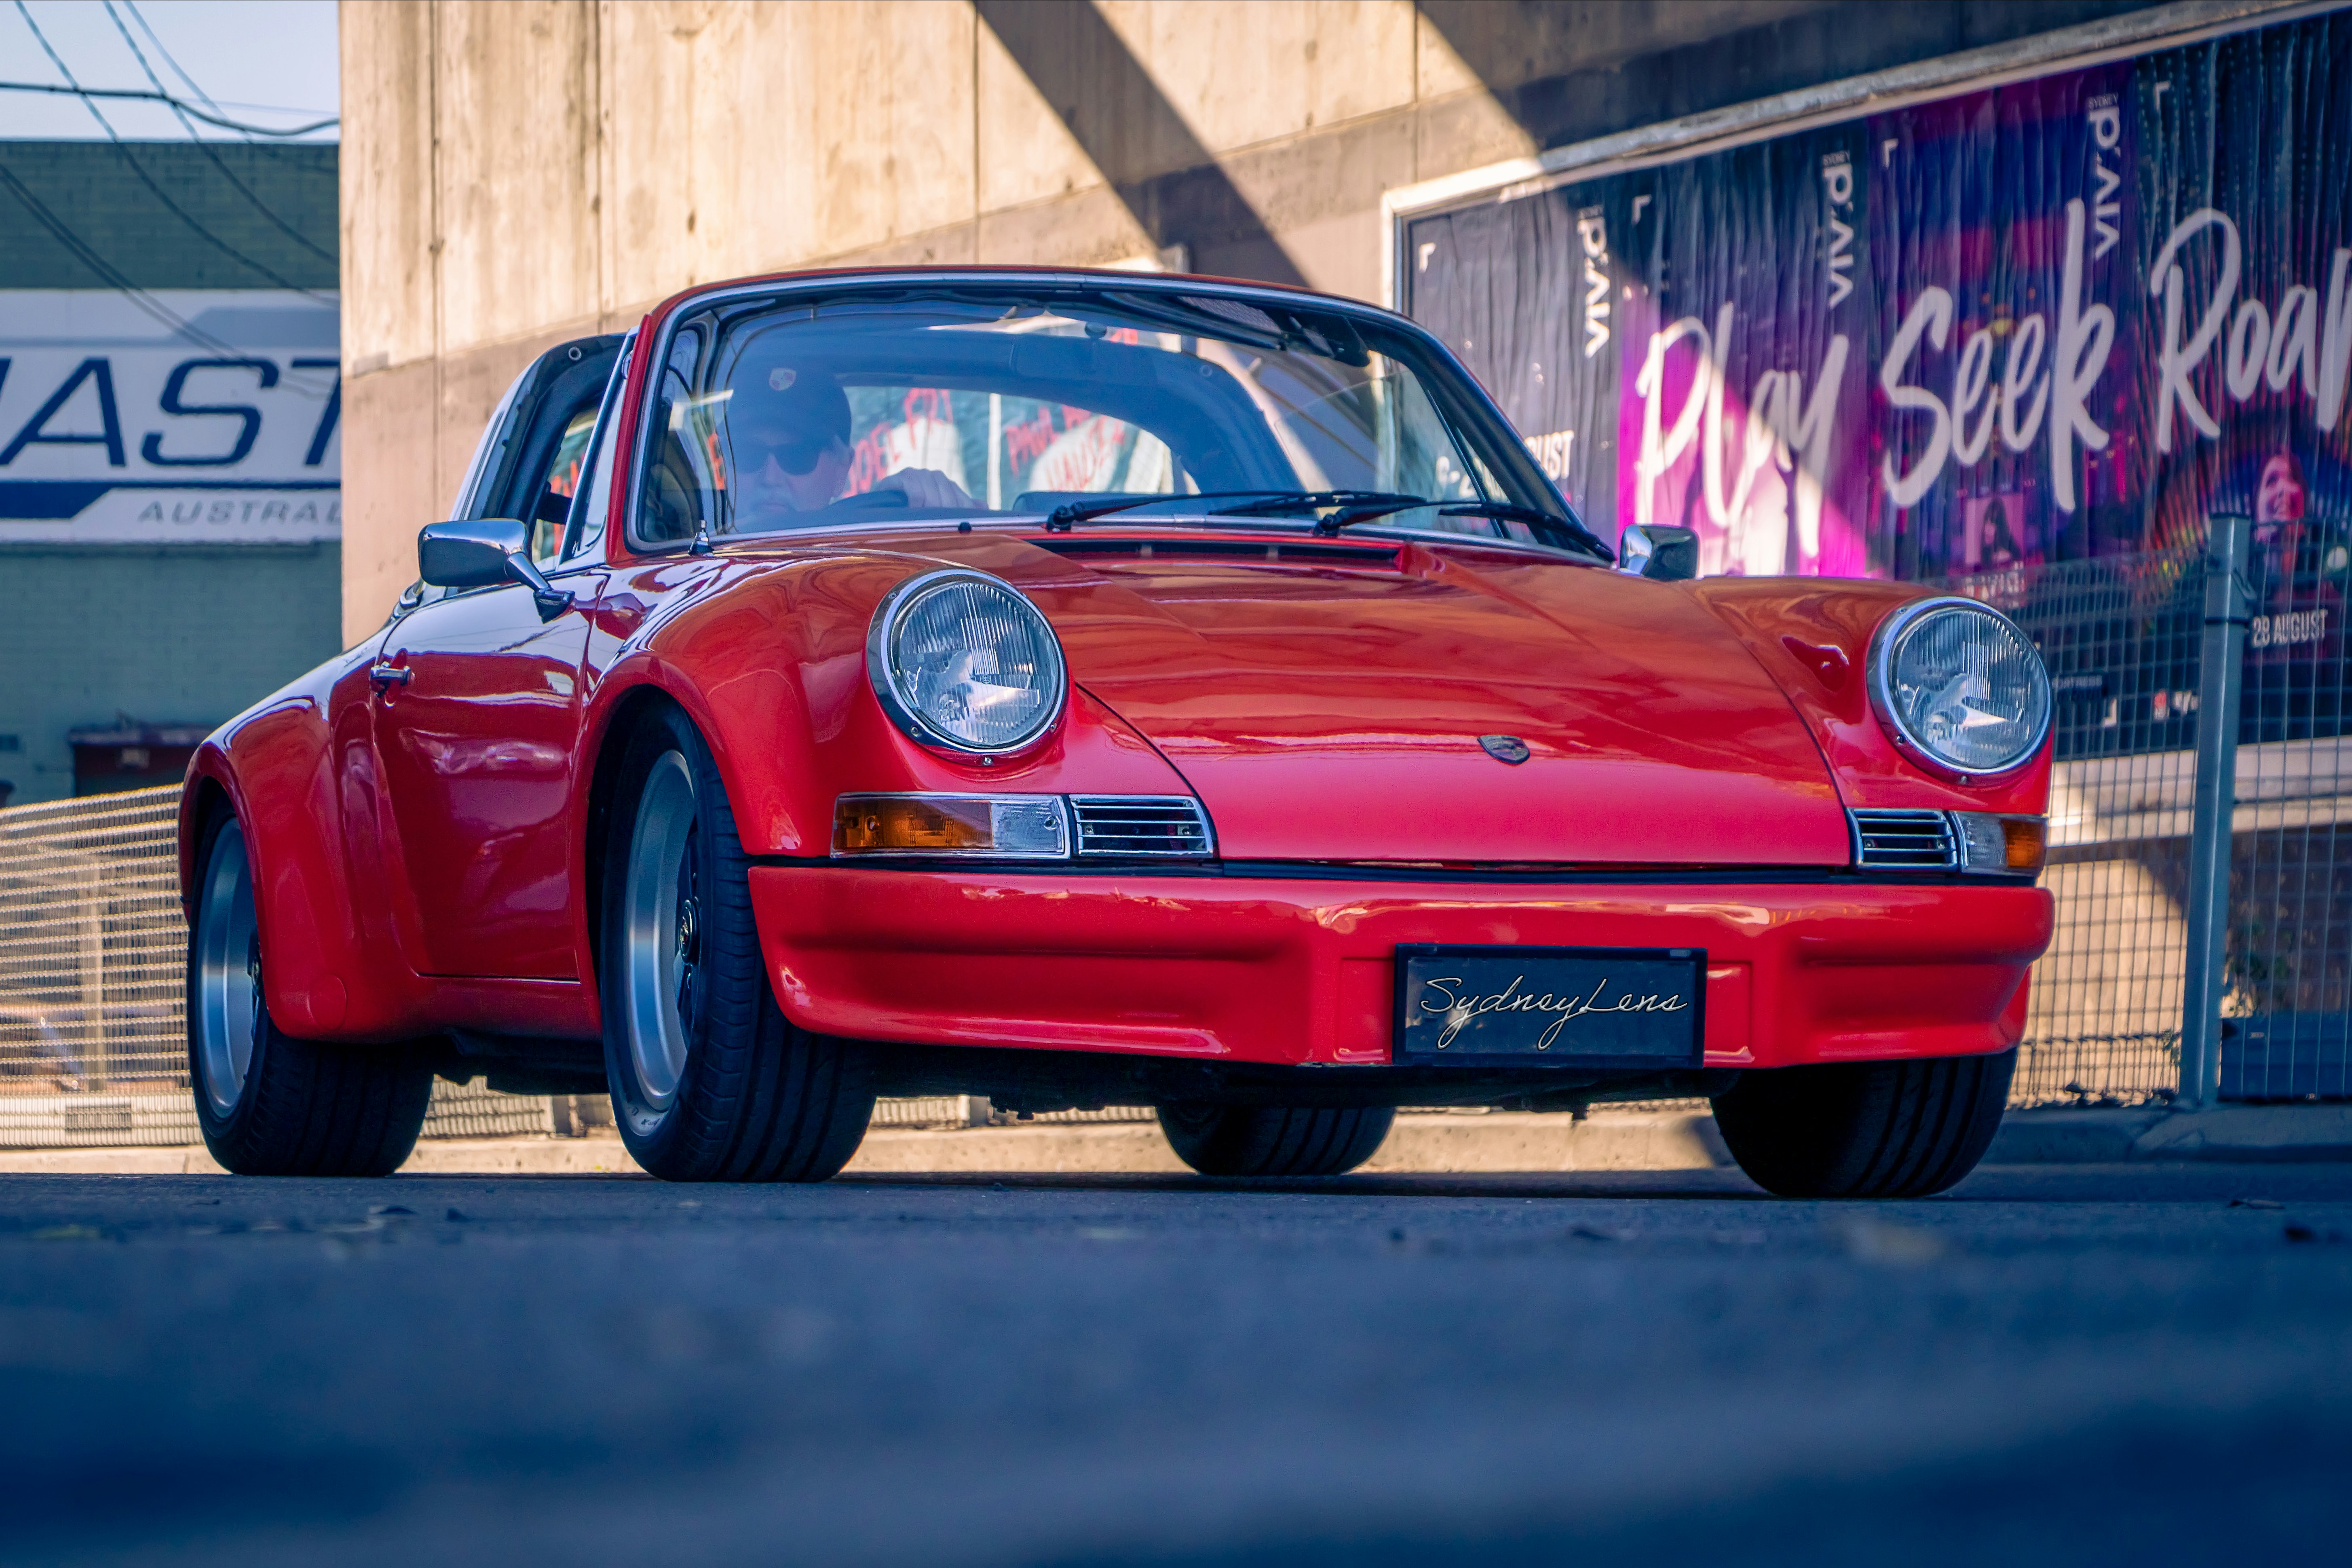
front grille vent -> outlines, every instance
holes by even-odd
[[[1205,812],[1198,801],[1189,796],[1118,796],[1083,795],[1070,797],[1077,831],[1076,852],[1079,857],[1207,858],[1214,853],[1213,838]]]
[[[1917,870],[1951,870],[1958,868],[1958,847],[1948,815],[1940,811],[1877,809],[1850,811],[1855,847],[1855,863],[1862,868]]]

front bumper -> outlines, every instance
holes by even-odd
[[[1380,1065],[1391,1062],[1394,947],[1410,942],[1704,948],[1707,953],[1706,1066],[1724,1068],[1988,1053],[2015,1046],[2023,1027],[2026,973],[2053,935],[2053,898],[2036,887],[1858,882],[1562,884],[1441,882],[759,864],[750,871],[751,892],[770,971],[786,1015],[810,1031],[879,1041],[1098,1051],[1281,1065]]]

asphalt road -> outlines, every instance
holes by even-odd
[[[2352,1505],[2352,1166],[1988,1169],[1943,1200],[1856,1206],[1775,1202],[1728,1173],[1348,1180],[1244,1189],[1170,1178],[886,1179],[803,1188],[677,1188],[643,1180],[431,1177],[349,1182],[0,1176],[0,1560],[271,1563],[763,1563],[1281,1564],[1612,1562],[1822,1564],[2344,1560]]]

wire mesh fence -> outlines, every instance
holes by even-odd
[[[2189,932],[2189,850],[2198,797],[2195,744],[2205,682],[2201,651],[2207,566],[2200,551],[2021,567],[1944,584],[2011,614],[2042,650],[2057,697],[2048,887],[2057,901],[2054,942],[2034,971],[2013,1103],[2134,1104],[2170,1099],[2178,1088]],[[2231,821],[2221,1093],[2225,1099],[2288,1099],[2347,1093],[2347,899],[2352,890],[2352,781],[2343,732],[2345,552],[2257,534],[2249,584],[2256,605],[2235,677],[2242,689]]]
[[[2042,648],[2056,697],[2050,863],[2043,878],[2057,907],[2053,945],[2032,972],[2025,1037],[2011,1095],[2013,1103],[2137,1104],[2169,1096],[2177,1083],[2186,938],[2179,889],[2166,883],[2167,847],[2185,840],[2195,773],[2189,747],[2196,700],[2201,560],[2139,555],[2015,569],[1948,584],[2011,615]]]
[[[184,932],[176,879],[176,788],[0,810],[0,1093],[37,1088],[54,1093],[173,1088],[185,1082],[183,1007]]]
[[[185,927],[177,892],[177,786],[0,810],[0,1149],[191,1145],[201,1140],[188,1083],[184,1020]],[[493,1137],[552,1131],[549,1098],[497,1094],[482,1087],[436,1080],[424,1136],[436,1138]]]
[[[2243,656],[2230,879],[2221,1064],[2222,1097],[2250,1100],[2352,1097],[2352,775],[2345,731],[2345,590],[2352,576],[2352,554],[2340,537],[2305,539],[2299,525],[2257,526],[2248,584],[2252,603]]]

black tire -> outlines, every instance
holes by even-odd
[[[783,1017],[771,987],[751,905],[747,859],[710,751],[682,711],[666,707],[630,734],[615,783],[604,869],[599,965],[608,1080],[620,1134],[639,1165],[661,1179],[684,1182],[825,1181],[854,1156],[870,1119],[875,1094],[865,1047],[802,1031]]]
[[[229,1172],[243,1175],[382,1176],[395,1171],[412,1152],[428,1110],[433,1073],[426,1053],[411,1045],[358,1046],[305,1040],[284,1034],[269,1016],[260,982],[260,946],[252,895],[253,880],[241,826],[225,811],[208,822],[197,847],[201,874],[190,931],[186,975],[190,1081],[200,1130],[213,1158]]]
[[[1730,1152],[1748,1176],[1776,1194],[1800,1198],[1892,1198],[1921,1196],[1945,1191],[1967,1176],[1982,1158],[2001,1121],[2016,1061],[2014,1048],[1997,1055],[1800,1067],[1745,1072],[1730,1091],[1713,1100],[1717,1125]]]
[[[1156,1113],[1161,1130],[1178,1156],[1199,1173],[1221,1177],[1332,1176],[1352,1170],[1372,1157],[1391,1130],[1396,1112],[1390,1107],[1343,1109],[1260,1108],[1202,1104],[1175,1104],[1158,1107]]]

